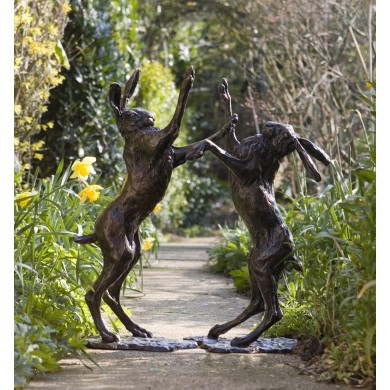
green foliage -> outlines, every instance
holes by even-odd
[[[240,270],[245,273],[239,275],[242,279],[247,273],[241,269],[246,266],[249,253],[251,246],[251,239],[241,219],[236,225],[235,228],[223,228],[220,226],[222,233],[222,237],[219,244],[211,249],[209,260],[211,268],[214,272],[221,273],[228,276],[233,270]]]
[[[375,133],[374,124],[369,120],[368,130],[358,111],[365,140],[356,145],[357,161],[351,165],[348,174],[343,173],[340,164],[337,160],[333,160],[330,167],[333,183],[328,185],[319,195],[313,196],[302,194],[296,199],[290,198],[291,203],[284,212],[286,223],[290,228],[295,239],[295,252],[303,260],[304,270],[303,276],[295,273],[288,276],[289,282],[280,283],[279,290],[284,318],[267,331],[268,336],[291,336],[296,337],[314,335],[327,344],[322,364],[327,368],[322,376],[326,379],[335,378],[348,382],[352,379],[361,383],[375,379],[376,295],[376,177]],[[224,273],[228,270],[239,290],[243,291],[249,282],[249,275],[242,261],[248,252],[241,243],[246,244],[249,233],[224,229],[224,240],[211,251],[211,259],[217,260],[213,270]],[[375,116],[375,91],[373,90],[369,99],[373,114]],[[371,88],[375,89],[375,83],[370,83]]]
[[[166,232],[180,231],[185,234],[192,231],[194,225],[211,225],[211,216],[215,202],[225,193],[218,184],[212,178],[207,175],[198,175],[199,171],[199,165],[202,165],[202,161],[197,161],[193,163],[188,163],[184,166],[180,166],[174,170],[167,192],[162,202],[163,208],[156,222],[161,229]],[[199,232],[205,232],[208,228],[199,228]],[[201,170],[204,172],[204,164]]]
[[[333,164],[334,173],[337,177],[334,185],[329,187],[320,199],[303,197],[296,200],[295,206],[288,214],[286,220],[291,227],[296,241],[296,250],[304,260],[305,271],[301,294],[303,299],[310,303],[310,308],[316,321],[320,336],[324,337],[330,344],[328,352],[332,356],[335,349],[341,348],[344,352],[341,359],[333,359],[332,369],[340,380],[358,374],[370,378],[374,376],[375,349],[375,263],[375,179],[366,174],[363,180],[360,176],[356,182],[342,177],[338,164]],[[375,173],[374,164],[369,171]],[[362,158],[368,157],[361,153]]]
[[[69,21],[64,32],[64,48],[69,58],[70,68],[62,73],[65,79],[62,85],[52,91],[48,112],[44,115],[44,119],[53,122],[54,126],[51,132],[45,133],[44,140],[47,146],[42,161],[38,164],[42,177],[49,176],[62,158],[67,164],[76,158],[81,158],[87,155],[95,156],[100,160],[101,178],[104,185],[112,185],[114,181],[119,188],[124,180],[121,174],[125,170],[122,158],[123,141],[117,130],[107,98],[110,84],[117,81],[123,85],[130,74],[140,63],[140,51],[142,47],[138,33],[138,22],[136,17],[137,1],[117,0],[108,2],[103,0],[84,1],[76,0],[72,2],[72,11],[69,15]]]
[[[296,337],[315,335],[327,343],[326,362],[328,368],[324,377],[336,377],[341,380],[347,380],[352,376],[362,378],[373,378],[375,373],[375,326],[376,322],[375,309],[375,274],[376,270],[375,229],[376,224],[375,205],[375,157],[372,144],[361,144],[360,159],[353,172],[356,176],[343,177],[339,164],[334,160],[331,167],[334,178],[334,184],[329,186],[318,196],[303,195],[293,200],[284,217],[295,238],[295,250],[304,263],[304,276],[293,274],[289,275],[290,282],[281,283],[279,289],[284,318],[267,332],[268,336],[284,336],[288,335]],[[238,291],[249,292],[249,276],[247,268],[242,265],[248,253],[248,233],[238,230],[225,229],[223,241],[211,251],[211,259],[218,261],[212,265],[216,272],[231,273]]]
[[[50,1],[38,0],[34,1],[14,0],[14,96],[15,126],[14,130],[15,140],[15,153],[23,169],[29,169],[32,158],[38,160],[42,158],[42,142],[32,143],[31,137],[52,127],[54,123],[41,121],[42,114],[46,111],[49,98],[50,90],[63,82],[64,77],[59,74],[63,66],[68,69],[69,63],[61,43],[64,29],[68,20],[67,15],[70,8],[68,0]]]
[[[235,269],[229,272],[229,275],[233,277],[234,283],[235,286],[238,292],[249,294],[250,292],[249,270],[247,265],[243,266],[239,269]]]
[[[310,305],[307,303],[298,302],[293,299],[291,299],[286,302],[281,301],[281,307],[284,314],[282,320],[273,325],[271,328],[264,333],[264,337],[280,337],[305,338],[317,335],[316,323]]]
[[[100,250],[94,245],[76,245],[71,238],[76,234],[93,231],[94,222],[101,209],[112,200],[105,191],[95,203],[81,203],[77,193],[82,188],[77,180],[69,180],[70,166],[65,171],[61,162],[54,176],[44,179],[37,179],[37,172],[31,183],[32,192],[23,188],[20,174],[16,176],[15,227],[15,265],[15,296],[14,300],[15,320],[15,387],[23,386],[38,371],[52,371],[58,368],[58,361],[68,353],[80,356],[85,355],[85,337],[96,332],[84,297],[102,269],[102,256]],[[151,239],[153,227],[150,222],[145,222],[140,235],[145,239]],[[106,305],[102,307],[116,331],[121,326],[116,317],[111,317],[111,312]],[[133,271],[126,282],[128,286],[137,288],[137,275]],[[154,236],[156,247],[159,240]],[[19,195],[29,193],[28,197]]]
[[[93,329],[84,300],[85,288],[90,286],[101,262],[101,258],[96,251],[92,261],[84,262],[88,252],[71,244],[71,238],[81,227],[80,222],[85,220],[92,224],[91,215],[96,214],[95,204],[81,204],[78,195],[74,192],[73,185],[68,184],[69,169],[62,173],[61,165],[53,177],[43,180],[33,179],[32,187],[37,193],[26,206],[16,200],[15,219],[15,385],[22,385],[34,374],[35,370],[53,370],[57,368],[57,360],[69,352],[78,353],[79,348],[83,349],[83,336],[91,333]]]
[[[160,62],[144,60],[141,65],[141,71],[139,83],[139,93],[133,104],[146,109],[154,114],[156,118],[156,126],[162,129],[167,126],[173,116],[178,98],[178,93],[174,81],[174,77],[170,68],[166,68]]]
[[[218,208],[217,203],[228,196],[228,190],[217,177],[212,177],[209,172],[212,170],[212,161],[205,156],[191,164],[187,164],[187,174],[184,181],[184,192],[187,203],[187,207],[183,222],[183,228],[189,228],[196,224],[213,226],[216,228],[220,218],[214,216],[213,212]]]

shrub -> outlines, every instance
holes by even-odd
[[[24,386],[36,371],[52,371],[58,368],[58,361],[68,353],[78,356],[86,355],[85,348],[86,336],[97,333],[83,297],[101,271],[103,259],[100,250],[94,245],[77,245],[72,242],[72,236],[92,231],[95,220],[101,209],[112,200],[105,189],[100,196],[95,180],[88,184],[83,177],[83,184],[76,180],[70,180],[71,166],[64,170],[62,161],[53,177],[37,180],[37,172],[31,183],[29,192],[22,186],[20,174],[16,178],[15,223],[15,296],[14,300],[15,320],[15,387]],[[158,239],[150,222],[146,222],[141,229],[141,236],[144,240],[145,251],[158,246]],[[138,291],[137,273],[133,269],[127,280],[127,285]],[[111,316],[111,312],[105,304],[103,309],[117,332],[121,325],[115,316]],[[79,201],[85,189],[89,189],[87,194],[88,202]],[[74,173],[83,174],[83,169],[74,169]]]
[[[209,263],[213,272],[229,275],[234,270],[239,270],[246,266],[247,262],[247,258],[251,249],[251,239],[247,230],[243,222],[239,220],[233,229],[219,226],[222,232],[222,237],[218,245],[217,245],[211,249],[209,257]]]
[[[117,130],[110,106],[107,99],[110,83],[117,81],[123,85],[128,75],[139,63],[141,42],[139,36],[136,16],[137,0],[115,0],[108,2],[104,0],[94,0],[88,1],[74,0],[64,35],[64,47],[69,58],[70,68],[63,72],[64,82],[52,91],[48,109],[43,119],[53,123],[53,131],[44,134],[46,148],[43,160],[35,163],[40,169],[42,178],[53,174],[61,158],[65,159],[65,165],[77,158],[82,158],[86,155],[97,156],[102,173],[101,181],[105,186],[112,185],[114,181],[120,188],[121,184],[120,173],[124,171],[124,165],[122,161],[122,150],[123,142]]]
[[[266,336],[291,336],[295,337],[315,335],[327,344],[325,357],[326,369],[322,377],[350,381],[361,381],[373,379],[375,375],[375,300],[375,220],[375,155],[372,143],[366,143],[361,145],[359,162],[349,177],[344,178],[338,163],[334,160],[331,167],[334,178],[334,184],[328,185],[319,196],[311,196],[303,195],[294,200],[285,214],[285,219],[295,238],[295,250],[302,259],[304,266],[304,276],[295,273],[288,275],[289,282],[280,283],[279,290],[281,304],[285,317],[267,331]],[[212,250],[210,258],[215,271],[232,275],[238,291],[249,292],[249,275],[244,262],[249,252],[247,231],[224,229],[222,242]]]
[[[62,83],[65,77],[60,74],[62,67],[69,68],[67,56],[62,46],[61,41],[68,18],[67,14],[70,9],[68,0],[44,0],[29,1],[16,0],[14,4],[14,77],[15,153],[23,167],[28,169],[32,159],[39,160],[43,158],[42,150],[44,142],[40,140],[32,143],[30,138],[53,127],[53,122],[41,122],[41,116],[46,111],[51,89]]]
[[[351,163],[348,174],[342,173],[341,164],[335,159],[330,166],[333,184],[329,184],[321,193],[315,196],[304,194],[295,199],[290,198],[291,203],[284,213],[286,222],[292,232],[295,242],[295,251],[303,261],[304,267],[303,276],[295,273],[288,276],[289,282],[280,283],[279,292],[285,317],[264,334],[270,336],[291,336],[314,335],[326,344],[325,354],[322,360],[323,372],[322,377],[326,379],[337,379],[352,383],[362,384],[375,378],[376,296],[376,177],[375,132],[374,124],[368,120],[370,130],[366,130],[366,124],[361,120],[364,138],[356,147],[357,162]],[[214,269],[219,272],[225,273],[229,272],[235,279],[236,286],[241,289],[247,287],[249,282],[249,275],[243,263],[244,254],[248,254],[248,233],[244,231],[234,231],[224,230],[224,240],[211,252],[211,260],[217,259]],[[375,117],[375,83],[368,83],[372,97],[365,98]]]

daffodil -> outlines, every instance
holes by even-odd
[[[91,202],[95,202],[100,196],[100,194],[99,190],[103,189],[104,188],[99,185],[87,185],[83,190],[79,192],[79,195],[81,199],[81,202],[85,202],[87,199]]]
[[[159,202],[155,207],[153,211],[155,213],[157,213],[161,211],[161,205]]]
[[[14,111],[16,115],[19,115],[21,112],[21,105],[16,105],[15,103],[14,107]]]
[[[144,252],[145,252],[151,249],[152,248],[154,239],[150,238],[148,239],[144,239],[142,244],[142,248]]]
[[[96,160],[96,158],[94,157],[84,157],[82,161],[78,159],[74,162],[71,168],[73,172],[70,178],[80,178],[85,180],[87,178],[89,174],[94,174],[96,173],[92,165]]]
[[[15,197],[16,200],[27,198],[27,199],[18,202],[21,208],[25,208],[31,201],[33,196],[37,194],[37,192],[35,191],[25,191],[25,192],[18,194]]]

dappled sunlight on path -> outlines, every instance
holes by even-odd
[[[54,374],[38,375],[27,388],[32,389],[59,389],[63,390],[88,389],[94,390],[103,389],[162,389],[183,390],[214,389],[233,390],[313,389],[317,390],[350,389],[343,385],[317,383],[313,377],[301,374],[299,367],[304,367],[299,357],[289,354],[223,354],[209,353],[201,349],[192,349],[173,352],[160,353],[156,352],[89,350],[90,355],[100,365],[100,369],[87,360],[82,361],[71,357],[61,360],[62,370]],[[232,281],[227,278],[207,272],[205,266],[211,241],[204,243],[194,240],[189,242],[161,245],[158,261],[151,260],[152,267],[144,269],[143,279],[145,296],[138,298],[129,298],[134,295],[132,291],[127,291],[122,301],[132,312],[132,319],[139,324],[152,332],[154,336],[180,340],[188,336],[206,336],[211,326],[231,319],[240,313],[248,302],[248,298],[235,292]],[[254,317],[228,332],[225,337],[231,338],[247,334],[250,327],[260,318]],[[122,332],[124,338],[130,335]]]

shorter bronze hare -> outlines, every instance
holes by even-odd
[[[122,284],[130,271],[137,263],[141,255],[141,246],[138,229],[141,223],[153,210],[163,197],[167,189],[173,169],[189,160],[196,159],[202,155],[202,151],[196,148],[197,144],[181,147],[173,147],[173,142],[177,139],[189,92],[193,84],[195,73],[194,68],[190,67],[184,76],[175,112],[169,124],[161,130],[154,126],[155,117],[143,108],[126,109],[126,104],[134,92],[139,79],[140,70],[136,69],[125,85],[123,95],[121,87],[117,82],[110,85],[109,100],[115,116],[117,126],[125,142],[123,155],[128,175],[121,192],[107,207],[96,220],[94,233],[73,238],[76,243],[85,244],[96,242],[103,254],[103,268],[91,290],[87,292],[85,298],[96,326],[104,342],[112,342],[119,341],[119,335],[110,332],[106,327],[101,317],[100,306],[102,297],[130,333],[138,337],[152,337],[151,333],[134,323],[124,311],[120,303],[120,293]],[[230,118],[221,130],[213,135],[212,139],[219,139],[227,132],[235,119]]]
[[[279,211],[274,194],[274,180],[280,164],[281,159],[293,151],[297,151],[305,167],[314,177],[317,182],[322,179],[310,156],[316,159],[327,166],[330,162],[329,156],[321,149],[308,140],[301,137],[295,133],[291,125],[267,121],[261,134],[249,137],[240,142],[236,137],[233,125],[226,136],[226,151],[222,149],[209,140],[204,140],[197,148],[211,151],[225,166],[228,170],[231,195],[236,209],[248,229],[253,243],[253,247],[248,258],[248,266],[250,278],[251,299],[247,308],[236,318],[221,325],[215,325],[209,332],[208,337],[216,338],[258,313],[264,312],[262,319],[257,328],[244,337],[234,338],[231,342],[231,346],[246,347],[258,339],[265,331],[282,318],[283,314],[279,306],[277,292],[278,281],[282,271],[289,262],[298,270],[302,270],[302,263],[293,253],[293,238]],[[225,118],[231,118],[231,100],[226,79],[222,79],[218,88],[225,107]]]

